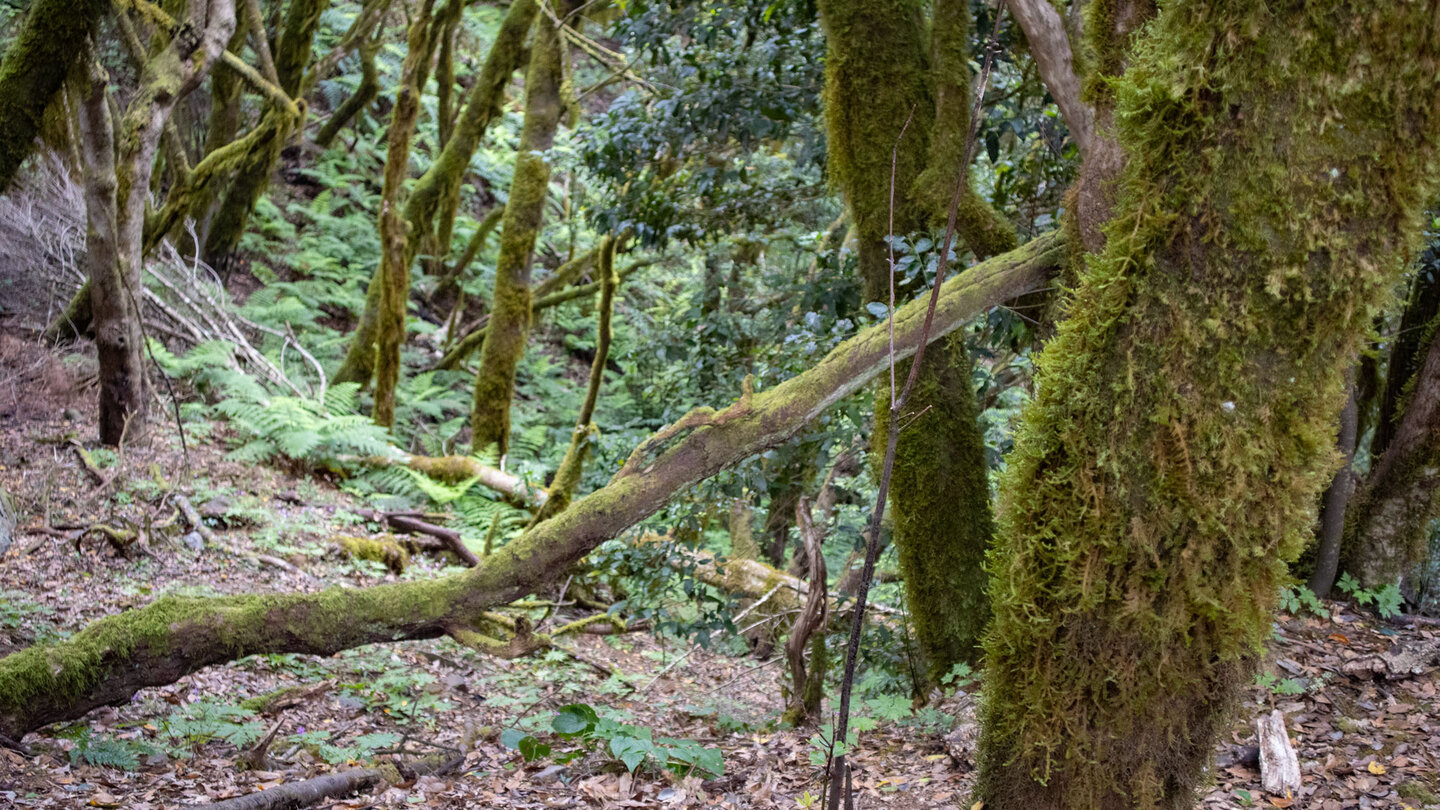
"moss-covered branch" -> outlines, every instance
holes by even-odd
[[[598,249],[601,288],[598,306],[596,345],[585,396],[569,446],[556,472],[545,503],[537,510],[532,520],[531,526],[549,518],[568,507],[579,485],[589,451],[593,433],[598,429],[591,423],[607,364],[613,335],[611,322],[618,279],[614,270],[615,239],[606,235]]]
[[[128,701],[138,689],[170,683],[190,672],[251,654],[285,652],[325,655],[367,644],[440,636],[551,581],[590,551],[662,508],[674,494],[790,437],[832,405],[868,385],[888,365],[889,340],[881,324],[841,344],[812,369],[752,398],[747,412],[685,436],[649,464],[642,474],[624,477],[572,504],[570,508],[486,557],[484,565],[433,581],[393,584],[358,590],[333,588],[320,593],[193,598],[165,597],[145,607],[100,620],[61,642],[33,647],[0,659],[0,733],[14,738],[49,723],[78,717],[97,706]],[[1050,235],[974,268],[945,284],[932,333],[937,340],[989,308],[1046,285],[1064,257],[1063,241]],[[900,358],[913,354],[923,325],[924,302],[911,302],[896,313],[895,350]]]
[[[82,44],[94,37],[101,18],[111,6],[107,0],[38,0],[33,3],[18,34],[6,50],[0,65],[0,139],[0,194],[7,189],[23,161],[30,153],[41,129],[46,110],[59,91],[83,50]]]
[[[1108,87],[1118,98],[1115,120],[1127,159],[1103,254],[1092,257],[1058,333],[1039,358],[1036,397],[1027,407],[1001,486],[1000,529],[989,562],[995,618],[988,636],[978,798],[990,809],[1192,808],[1215,744],[1269,637],[1285,566],[1310,538],[1319,494],[1335,469],[1335,423],[1345,395],[1345,374],[1412,251],[1440,147],[1440,104],[1434,67],[1440,60],[1436,2],[1226,2],[1175,0],[1140,31],[1125,73]]]

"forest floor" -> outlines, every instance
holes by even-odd
[[[616,636],[580,635],[569,643],[588,664],[555,651],[515,661],[482,656],[447,639],[370,647],[327,658],[286,655],[258,656],[195,673],[170,686],[144,690],[128,705],[97,710],[78,723],[54,725],[24,738],[31,756],[0,748],[0,807],[124,807],[138,810],[203,804],[403,755],[440,754],[460,763],[444,776],[417,776],[316,807],[804,807],[820,790],[810,730],[777,729],[783,661],[701,650],[643,632]],[[149,439],[112,456],[92,453],[100,475],[85,468],[75,442],[93,448],[93,363],[77,355],[60,357],[0,333],[0,485],[19,505],[20,530],[0,562],[0,654],[77,630],[92,619],[172,593],[198,595],[364,586],[396,578],[381,565],[344,559],[332,549],[334,536],[371,531],[354,512],[362,505],[322,477],[229,461],[214,438],[192,437],[187,460],[163,421]],[[1265,678],[1240,706],[1204,800],[1204,807],[1416,808],[1440,804],[1440,716],[1436,669],[1440,627],[1422,621],[1387,623],[1345,605],[1326,603],[1330,615],[1281,616]],[[969,807],[974,730],[972,700],[963,693],[940,700],[923,723],[918,713],[867,732],[854,758],[859,808]],[[723,751],[724,776],[624,768],[606,745],[559,738],[549,731],[557,708],[580,701],[623,723]],[[1256,745],[1255,719],[1275,708],[1284,713],[1301,764],[1304,784],[1294,798],[1268,796],[1244,747]],[[200,545],[182,529],[165,529],[179,493],[199,506],[221,539],[221,547]],[[86,526],[144,528],[147,542],[120,548]],[[276,734],[258,767],[242,768],[242,749],[272,728]],[[527,762],[514,747],[517,727],[552,749]],[[406,579],[440,576],[444,563],[419,555],[401,575]],[[1420,673],[1398,672],[1386,652],[1417,649]],[[296,570],[260,562],[256,554],[283,561]],[[109,757],[130,769],[86,763]],[[567,607],[547,627],[572,617]]]

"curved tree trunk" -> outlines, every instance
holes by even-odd
[[[562,114],[561,89],[564,53],[559,31],[547,18],[539,22],[525,82],[525,118],[517,151],[514,174],[503,217],[492,313],[481,349],[480,367],[476,380],[471,420],[473,448],[478,452],[495,445],[502,457],[508,450],[511,402],[513,397],[516,368],[525,351],[531,323],[531,296],[530,283],[534,246],[541,227],[551,171],[548,157]]]
[[[1103,255],[1093,257],[1065,321],[1040,358],[1036,399],[1028,406],[1001,486],[1000,528],[990,561],[995,617],[988,639],[978,798],[989,808],[1190,808],[1229,708],[1241,697],[1271,631],[1278,585],[1311,532],[1317,500],[1335,462],[1334,425],[1344,397],[1344,376],[1420,230],[1420,216],[1440,135],[1434,68],[1440,52],[1436,2],[1224,2],[1176,0],[1142,31],[1126,74],[1111,85],[1120,103],[1115,118],[1127,158]]]
[[[316,136],[315,143],[321,149],[328,148],[341,131],[362,113],[374,100],[378,94],[379,86],[376,59],[382,43],[378,40],[368,40],[359,48],[362,79],[355,92],[342,103],[331,115]]]
[[[1370,448],[1371,457],[1377,459],[1383,456],[1395,434],[1403,415],[1402,411],[1407,395],[1407,387],[1414,379],[1425,357],[1426,343],[1440,314],[1440,266],[1422,266],[1416,273],[1388,359],[1385,382]]]
[[[1336,579],[1348,506],[1356,482],[1352,466],[1357,443],[1358,409],[1356,382],[1352,380],[1348,388],[1346,403],[1340,414],[1337,448],[1342,460],[1325,492],[1321,509],[1314,570],[1308,581],[1308,587],[1318,597],[1327,598]]]
[[[642,474],[620,476],[487,557],[482,566],[436,580],[353,589],[335,587],[317,594],[263,594],[209,598],[165,597],[141,608],[99,620],[64,641],[32,647],[0,659],[0,734],[16,739],[48,723],[80,717],[94,707],[127,701],[141,688],[166,684],[202,668],[258,653],[293,652],[323,655],[366,644],[439,636],[552,581],[593,549],[662,508],[677,492],[786,440],[834,404],[862,389],[888,367],[890,345],[888,333],[877,325],[844,342],[809,371],[720,411],[699,410],[686,417],[706,416],[711,424],[661,448]],[[1063,239],[1051,235],[962,273],[944,286],[931,335],[937,340],[988,309],[1047,285],[1064,258]],[[926,313],[921,301],[897,311],[894,337],[895,357],[913,355]]]

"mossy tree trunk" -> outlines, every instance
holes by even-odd
[[[516,156],[513,179],[503,215],[492,312],[481,349],[480,366],[475,385],[471,423],[473,448],[478,452],[494,445],[502,457],[508,450],[511,405],[517,367],[524,354],[531,324],[531,275],[534,246],[541,226],[551,171],[549,154],[561,118],[564,51],[558,29],[547,17],[538,23],[525,83],[525,116]]]
[[[0,150],[0,194],[7,189],[21,165],[33,148],[36,137],[41,131],[46,110],[56,97],[83,50],[82,44],[95,36],[101,17],[111,8],[107,0],[37,0],[30,7],[20,31],[6,49],[0,65]]]
[[[1335,428],[1349,367],[1419,235],[1424,179],[1435,177],[1440,34],[1436,2],[1178,2],[1141,30],[1125,75],[1114,83],[1117,134],[1127,156],[1103,253],[1091,259],[1067,318],[1039,360],[1036,398],[1027,408],[1002,485],[999,538],[990,560],[995,619],[989,630],[978,791],[987,808],[1189,808],[1222,729],[1271,633],[1277,589],[1313,527],[1316,504],[1335,464]]]
[[[889,302],[891,281],[886,235],[908,236],[946,214],[965,160],[971,113],[970,76],[968,66],[969,11],[965,3],[949,0],[936,3],[932,36],[927,40],[922,4],[913,0],[822,0],[820,7],[828,45],[825,97],[831,172],[843,190],[858,232],[860,265],[867,300]],[[918,420],[903,430],[897,447],[891,505],[909,607],[931,677],[941,677],[957,663],[977,661],[979,634],[988,617],[983,562],[992,527],[987,465],[970,376],[971,363],[962,339],[935,344],[927,357],[911,401]],[[981,257],[1015,246],[1015,231],[967,185],[961,192],[956,228],[974,253]],[[883,441],[892,390],[884,384],[877,393],[877,436]],[[909,373],[904,364],[895,371],[899,380]]]
[[[441,250],[439,236],[434,234],[436,213],[444,203],[451,215],[441,221],[452,221],[463,177],[474,154],[490,125],[499,114],[505,86],[520,63],[527,35],[539,8],[534,0],[516,0],[511,5],[455,131],[436,160],[414,185],[406,202],[405,215],[408,225],[407,237],[412,255],[434,254]],[[364,309],[351,339],[346,356],[335,376],[337,382],[355,382],[368,386],[373,375],[379,294],[378,275],[372,281]],[[450,232],[447,226],[444,230],[447,247]]]
[[[205,254],[208,262],[217,267],[226,267],[242,236],[251,211],[268,187],[286,140],[301,123],[274,104],[268,104],[260,126],[276,129],[275,136],[268,141],[267,148],[250,153],[236,168],[234,177],[215,216],[205,244]],[[292,0],[288,6],[274,50],[274,63],[280,89],[293,99],[297,96],[305,71],[311,60],[314,33],[318,27],[321,14],[330,5],[330,0]]]
[[[1348,560],[1347,567],[1367,589],[1400,583],[1424,557],[1430,523],[1440,512],[1440,318],[1435,318],[1423,332],[1429,341],[1428,350],[1423,343],[1418,368],[1405,386],[1404,409],[1385,450],[1379,457],[1347,516],[1344,546]]]
[[[417,123],[431,37],[442,21],[431,22],[432,0],[424,0],[412,19],[407,38],[407,52],[388,130],[386,159],[378,228],[381,245],[379,312],[377,321],[376,380],[372,418],[376,425],[393,428],[395,413],[395,394],[401,368],[401,350],[405,340],[411,257],[407,250],[405,224],[401,216],[400,197],[409,164],[411,142]]]
[[[440,579],[356,589],[334,588],[315,594],[263,594],[209,598],[165,597],[145,607],[102,619],[63,641],[29,648],[0,659],[0,733],[15,739],[48,723],[80,717],[94,707],[128,701],[139,688],[167,684],[199,669],[253,654],[287,652],[325,655],[361,645],[440,636],[474,621],[486,609],[510,602],[553,581],[594,548],[663,508],[677,493],[760,452],[783,443],[832,406],[862,389],[887,368],[890,343],[886,330],[877,325],[844,342],[809,371],[710,416],[709,428],[691,432],[663,448],[640,475],[622,475],[487,557],[484,565]],[[1065,257],[1063,240],[1050,236],[970,270],[945,284],[931,335],[937,340],[992,306],[1047,285]],[[926,312],[920,301],[896,313],[895,354],[903,358],[914,354]]]
[[[1388,448],[1402,417],[1403,406],[1407,399],[1407,390],[1424,360],[1427,339],[1431,337],[1440,315],[1440,267],[1426,266],[1417,271],[1388,356],[1385,380],[1374,427],[1375,431],[1369,448],[1372,458],[1380,458]]]
[[[455,55],[456,40],[462,19],[465,3],[461,0],[449,0],[439,15],[439,49],[436,68],[436,81],[438,144],[442,150],[449,139],[455,125],[455,90],[456,86]]]

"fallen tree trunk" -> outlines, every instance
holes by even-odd
[[[838,401],[861,390],[891,363],[886,325],[877,324],[841,344],[813,368],[764,392],[749,393],[725,410],[697,409],[641,446],[611,482],[487,557],[481,566],[431,581],[390,584],[358,589],[334,587],[318,593],[259,594],[205,598],[166,596],[144,607],[101,619],[63,641],[29,648],[0,659],[0,734],[15,738],[50,723],[76,718],[99,706],[126,702],[141,688],[168,684],[205,667],[260,653],[330,654],[367,644],[440,637],[480,620],[488,609],[511,602],[558,577],[597,546],[660,510],[675,493],[786,440]],[[1052,234],[974,267],[943,286],[930,337],[938,340],[984,310],[1045,286],[1064,258],[1063,238]],[[894,354],[897,361],[913,355],[922,330],[927,301],[917,300],[899,309],[894,320]]]

